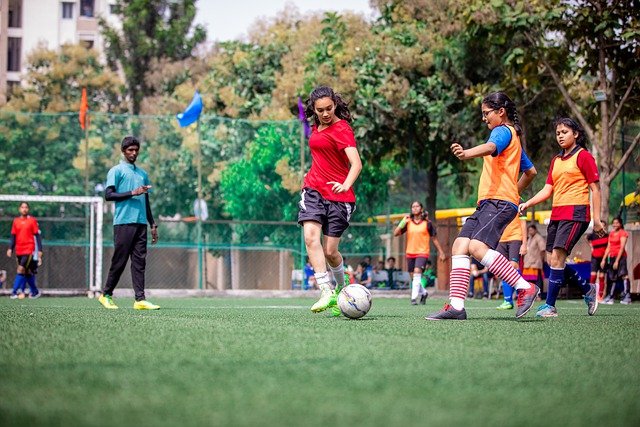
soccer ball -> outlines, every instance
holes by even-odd
[[[338,296],[337,303],[340,310],[345,317],[352,319],[357,319],[363,317],[370,310],[372,302],[372,297],[370,291],[365,287],[359,284],[351,284],[341,290]]]

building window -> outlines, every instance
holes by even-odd
[[[7,71],[14,72],[20,71],[21,65],[21,38],[8,37],[8,52]]]
[[[94,40],[82,40],[81,39],[80,44],[87,49],[90,49],[94,47]]]
[[[118,8],[116,4],[110,4],[109,7],[109,12],[112,16],[113,15],[117,14],[118,10]]]
[[[22,0],[9,0],[8,17],[8,28],[21,28],[22,16]]]
[[[73,19],[73,11],[74,3],[70,2],[63,2],[62,5],[62,18],[65,19]]]
[[[80,16],[87,17],[94,17],[94,0],[81,0],[80,5]]]

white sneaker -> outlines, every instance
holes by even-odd
[[[328,284],[320,285],[321,293],[320,299],[311,307],[311,311],[316,313],[321,312],[327,309],[331,303],[331,301],[335,294]]]

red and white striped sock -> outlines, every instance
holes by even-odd
[[[464,303],[468,289],[470,277],[470,257],[466,255],[452,255],[452,269],[450,273],[450,296],[451,304],[455,310],[460,310],[464,308]]]
[[[528,289],[532,287],[520,274],[503,255],[494,250],[489,249],[485,255],[481,262],[492,273],[517,289]]]

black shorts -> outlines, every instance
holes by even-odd
[[[627,260],[627,256],[623,255],[620,259],[618,264],[618,268],[614,270],[613,268],[613,264],[615,260],[615,257],[608,257],[605,267],[606,272],[608,280],[615,281],[623,278],[628,275]]]
[[[587,229],[590,224],[587,222],[579,221],[557,220],[551,220],[547,229],[547,234],[546,251],[551,253],[553,249],[559,248],[564,249],[569,255],[573,248]]]
[[[511,241],[499,242],[496,250],[502,255],[506,257],[510,261],[518,263],[520,262],[520,250],[522,245],[522,241],[516,240]]]
[[[602,271],[606,271],[606,264],[604,269],[601,266],[602,257],[592,257],[591,260],[591,272],[596,273]]]
[[[492,249],[495,249],[506,227],[517,216],[517,208],[514,204],[501,200],[490,199],[482,201],[474,213],[467,218],[458,236],[481,241]]]
[[[36,274],[38,265],[37,266],[37,261],[33,259],[33,255],[18,255],[16,257],[18,265],[25,268],[27,274]]]
[[[408,272],[413,272],[415,268],[419,268],[424,272],[428,258],[424,257],[417,257],[415,258],[407,258]]]
[[[329,201],[323,198],[318,191],[308,188],[304,188],[301,193],[301,198],[299,205],[298,223],[301,225],[306,221],[314,221],[321,224],[323,234],[330,237],[340,237],[349,226],[349,222],[356,207],[355,203]]]

